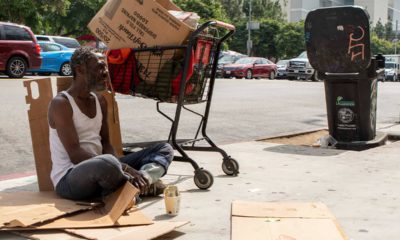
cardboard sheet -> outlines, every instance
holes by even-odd
[[[74,228],[88,228],[107,227],[116,226],[114,227],[148,225],[153,224],[153,221],[143,214],[140,210],[136,209],[131,209],[128,213],[123,215],[117,220],[115,224],[110,224],[110,220],[99,219],[102,217],[98,217],[102,214],[92,214],[89,216],[85,214],[83,220],[79,213],[76,218],[71,218],[67,217],[50,223],[42,225],[34,229],[51,229]]]
[[[256,240],[260,239],[267,240],[346,240],[348,239],[340,228],[335,218],[324,204],[320,203],[268,203],[254,202],[234,201],[232,205],[231,230],[231,239],[235,240],[249,239]]]
[[[66,232],[62,230],[39,230],[41,231],[35,230],[37,231],[28,231],[12,232],[16,235],[31,239],[44,240],[73,240],[88,239],[83,237],[74,235]]]
[[[106,201],[104,207],[90,211],[58,219],[54,221],[37,227],[36,229],[52,229],[75,228],[87,228],[104,227],[118,225],[141,225],[150,224],[153,222],[150,220],[139,211],[132,210],[129,215],[123,216],[122,215],[134,197],[139,191],[128,182],[124,186],[110,196]]]
[[[106,240],[144,240],[153,239],[163,235],[172,231],[188,223],[189,222],[173,222],[162,221],[158,222],[153,223],[155,224],[145,226],[125,227],[113,228],[91,229],[68,229],[65,231],[72,233],[85,237],[89,239]]]
[[[278,217],[280,218],[287,217],[312,218],[334,218],[327,207],[321,203],[314,203],[288,202],[284,203],[276,202],[257,202],[235,201],[232,205],[232,216],[257,217]]]
[[[88,25],[89,29],[102,41],[106,44],[109,49],[148,47],[171,45],[181,45],[187,38],[193,29],[169,13],[168,10],[180,10],[171,1],[161,0],[140,1],[122,0],[108,0],[105,4]]]
[[[36,79],[22,82],[27,89],[26,102],[29,106],[28,115],[29,120],[33,150],[37,175],[39,187],[39,191],[53,191],[53,185],[50,178],[50,173],[52,166],[49,144],[49,127],[47,121],[47,113],[49,102],[52,100],[53,96],[50,78],[45,78],[41,79]],[[38,97],[34,98],[33,90],[34,90],[33,84],[37,84]]]
[[[142,240],[153,239],[168,233],[188,223],[189,222],[169,222],[164,221],[160,222],[155,222],[154,224],[146,226],[125,227],[113,228],[87,229],[77,229],[55,230],[43,230],[27,231],[23,231],[15,232],[19,235],[27,237],[27,238],[43,240],[70,240],[87,239],[110,240]]]
[[[234,217],[232,219],[232,239],[236,240],[241,239],[250,239],[255,240],[259,239],[268,240],[342,240],[344,239],[336,227],[335,223],[330,219],[311,219],[289,218],[276,219],[262,218]]]
[[[90,209],[90,206],[77,205],[76,202],[60,198],[53,192],[17,192],[15,193],[0,193],[0,227],[24,227],[51,219],[53,219],[66,214],[75,212],[86,209]]]

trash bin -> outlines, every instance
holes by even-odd
[[[318,72],[319,79],[324,80],[327,110],[329,133],[337,142],[336,148],[360,150],[383,144],[385,140],[385,136],[376,137],[377,82],[378,75],[383,74],[383,69],[379,70],[379,66],[382,66],[382,57],[371,57],[370,44],[369,19],[367,12],[362,7],[346,6],[347,7],[324,8],[311,11],[307,16],[305,22],[305,37],[307,52],[310,63]]]

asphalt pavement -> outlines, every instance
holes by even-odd
[[[217,79],[207,129],[208,135],[218,144],[224,144],[255,140],[272,136],[323,128],[327,127],[324,87],[322,82],[313,82],[278,80]],[[23,80],[10,79],[0,76],[0,145],[0,152],[5,160],[0,162],[0,177],[6,175],[17,173],[31,173],[34,169],[34,165],[27,112],[29,107],[25,102],[26,90],[23,86]],[[124,95],[117,95],[119,108],[123,142],[136,142],[160,140],[167,139],[170,127],[170,122],[156,112],[156,101]],[[380,82],[378,88],[378,108],[377,119],[378,127],[392,124],[400,121],[400,102],[399,98],[400,82]],[[184,111],[179,126],[178,138],[190,139],[194,137],[200,118],[188,111]],[[171,116],[174,116],[175,104],[161,104],[161,109]],[[188,107],[201,112],[204,108],[204,104],[195,104]],[[53,92],[55,92],[55,81],[53,76]]]
[[[160,239],[198,240],[203,239],[230,239],[230,206],[233,200],[243,200],[273,202],[323,202],[328,206],[349,238],[355,240],[398,239],[400,235],[400,230],[394,226],[400,221],[400,211],[398,203],[400,196],[397,189],[400,184],[399,169],[400,142],[390,141],[387,145],[360,152],[316,148],[255,141],[253,140],[290,133],[326,128],[326,116],[323,83],[279,80],[246,80],[218,79],[209,122],[209,135],[240,164],[240,174],[236,177],[228,177],[221,171],[222,156],[216,153],[204,152],[191,152],[190,156],[197,161],[200,166],[210,171],[214,177],[214,183],[208,191],[198,190],[193,181],[193,169],[189,163],[173,162],[169,172],[164,178],[164,182],[176,184],[180,189],[182,196],[180,214],[174,218],[165,214],[163,198],[159,197],[147,199],[139,205],[140,209],[155,221],[190,221],[191,223]],[[0,98],[2,102],[0,114],[0,152],[4,159],[0,163],[0,191],[34,191],[38,189],[34,168],[29,129],[26,112],[28,108],[23,99],[26,93],[21,80],[11,80],[0,77]],[[124,141],[144,141],[165,138],[168,134],[169,123],[156,113],[154,101],[145,99],[119,95],[117,99],[120,110],[120,117]],[[399,94],[400,83],[379,83],[378,104],[378,129],[391,133],[400,133],[399,116],[400,109]],[[196,117],[186,113],[181,124],[181,136],[186,137],[195,125]],[[175,106],[171,104],[163,104],[163,108],[172,115]],[[19,237],[0,233],[0,239],[24,239]],[[200,110],[202,105],[193,105],[192,108]]]

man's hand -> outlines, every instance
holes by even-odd
[[[146,194],[147,190],[148,190],[149,184],[147,179],[143,177],[143,175],[138,171],[126,164],[123,165],[124,172],[130,175],[131,179],[129,180],[134,186],[140,190],[141,194]]]

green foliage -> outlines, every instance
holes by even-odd
[[[227,15],[231,21],[231,22],[235,22],[235,23],[242,20],[246,17],[245,13],[243,11],[243,7],[244,1],[242,0],[221,0],[221,3],[225,10]]]
[[[185,11],[196,12],[201,18],[201,22],[215,19],[234,24],[237,32],[224,44],[225,48],[247,54],[247,47],[248,32],[246,25],[249,18],[249,3],[252,2],[252,21],[260,22],[260,29],[251,31],[251,37],[253,44],[251,55],[277,59],[291,58],[296,56],[305,49],[304,36],[304,22],[288,23],[284,22],[284,15],[280,1],[276,0],[172,0]],[[77,36],[88,33],[87,24],[107,0],[0,0],[0,20],[24,24],[30,27],[37,34]],[[393,33],[391,22],[384,26],[379,20],[372,31],[372,53],[393,53],[393,43],[381,39],[393,40]]]
[[[392,22],[390,21],[388,21],[385,25],[384,30],[385,28],[385,39],[389,41],[393,40],[394,38],[394,34],[392,26]]]
[[[97,12],[104,4],[107,0],[82,0],[78,1],[72,1],[69,7],[64,15],[53,14],[48,16],[46,19],[46,21],[48,28],[45,29],[45,34],[58,35],[74,36],[78,36],[84,34],[89,33],[87,25]]]
[[[182,9],[182,10],[191,12],[195,12],[200,16],[202,21],[213,20],[213,19],[218,20],[229,22],[229,19],[226,17],[226,13],[220,1],[210,0],[174,0],[173,2]]]
[[[0,8],[4,11],[0,11],[0,21],[8,21],[29,26],[35,34],[44,34],[76,36],[88,32],[86,26],[91,19],[100,8],[107,0],[34,0],[0,0]]]
[[[8,21],[12,22],[26,25],[32,28],[35,33],[45,25],[45,17],[51,14],[54,15],[65,15],[68,8],[70,4],[70,0],[65,0],[61,1],[57,0],[38,0],[34,1],[30,0],[0,0],[0,9],[3,9],[0,12],[0,21]]]
[[[373,32],[376,34],[378,38],[383,38],[385,34],[385,28],[379,19],[378,21],[373,29]]]
[[[394,52],[394,44],[391,42],[384,39],[378,37],[376,33],[373,33],[371,36],[371,49],[372,55],[375,55],[379,53],[384,54],[393,54]]]
[[[283,15],[282,8],[278,0],[251,0],[252,6],[252,18],[255,19],[268,19],[283,20]],[[250,5],[250,1],[246,1],[243,5],[243,11],[246,15],[248,17]]]
[[[304,21],[294,23],[285,23],[281,28],[279,33],[276,38],[277,49],[279,50],[277,57],[281,59],[289,59],[298,56],[301,52],[305,50],[304,29]]]

